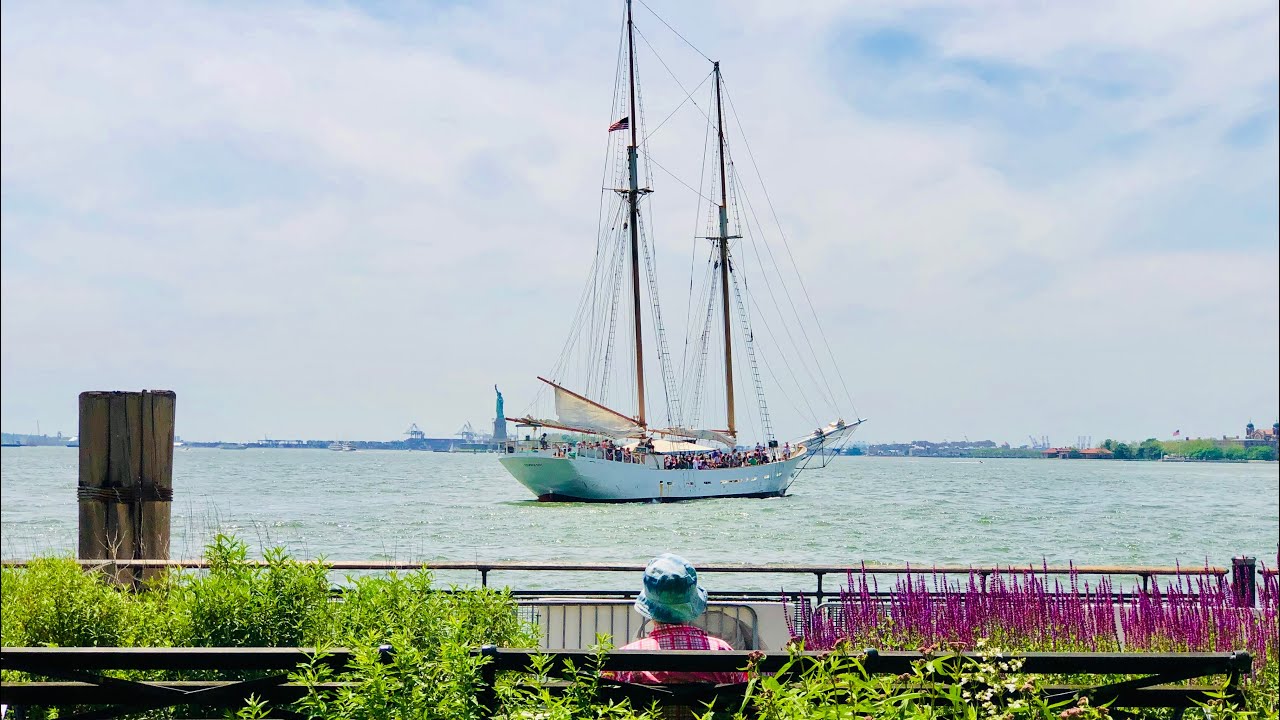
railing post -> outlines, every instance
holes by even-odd
[[[1246,651],[1236,651],[1231,654],[1230,663],[1231,667],[1228,675],[1227,690],[1229,696],[1236,702],[1243,705],[1245,700],[1243,688],[1240,682],[1242,676],[1253,672],[1253,662],[1252,655]]]
[[[1232,589],[1237,607],[1253,608],[1256,603],[1256,557],[1241,556],[1232,558]]]
[[[481,665],[481,683],[477,693],[477,701],[485,713],[484,717],[492,717],[497,713],[496,674],[497,648],[493,645],[485,645],[480,648]]]
[[[815,606],[821,604],[824,596],[823,587],[823,582],[824,572],[816,572],[817,581],[816,590]]]

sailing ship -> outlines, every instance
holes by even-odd
[[[699,194],[711,204],[707,235],[698,237],[710,241],[703,308],[688,325],[683,381],[677,383],[663,327],[651,252],[643,229],[647,219],[640,207],[653,189],[640,183],[651,171],[641,166],[648,153],[642,110],[638,105],[635,29],[631,0],[627,0],[617,85],[615,96],[616,120],[607,130],[614,148],[617,187],[607,189],[619,202],[602,226],[593,273],[605,279],[588,283],[565,352],[585,333],[597,340],[585,363],[586,386],[575,391],[553,372],[553,378],[537,377],[553,395],[556,418],[510,417],[526,440],[506,442],[500,464],[540,500],[597,502],[666,501],[721,497],[772,497],[785,495],[798,475],[812,463],[824,466],[833,450],[841,448],[864,420],[836,418],[795,439],[779,442],[772,432],[748,311],[754,296],[746,303],[733,243],[749,232],[735,214],[736,229],[731,231],[730,212],[738,193],[725,131],[724,87],[719,62],[712,62],[714,113],[703,113],[714,127],[716,165],[709,173],[719,200]],[[648,294],[666,401],[667,423],[657,423],[646,410],[645,351],[642,312],[641,260],[648,275]],[[744,345],[759,411],[756,415],[763,438],[753,447],[740,445],[735,389],[734,351]],[[614,349],[618,315],[631,322],[631,364],[634,368],[634,414],[608,406],[612,366],[623,364]],[[724,427],[712,430],[699,420],[709,384],[705,370],[710,348],[718,340],[723,350]],[[802,332],[812,353],[808,334],[822,332],[815,309],[812,322],[786,323],[785,333]],[[571,433],[558,441],[549,440],[545,429]],[[732,310],[737,307],[741,333],[735,338]],[[564,354],[556,370],[568,372]]]

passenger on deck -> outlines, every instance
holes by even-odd
[[[733,651],[732,645],[692,624],[707,608],[707,592],[697,583],[697,573],[693,566],[677,555],[665,553],[650,561],[644,572],[641,591],[634,605],[637,612],[654,622],[647,636],[624,646],[619,650],[680,650]],[[741,683],[747,680],[746,674],[739,672],[701,672],[628,671],[615,673],[605,673],[605,677],[622,682],[657,684],[696,682],[723,683]]]

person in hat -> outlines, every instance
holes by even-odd
[[[698,583],[696,569],[680,556],[664,553],[651,561],[644,571],[642,589],[635,603],[636,611],[653,622],[647,636],[624,646],[620,650],[678,650],[733,651],[733,646],[691,623],[705,612],[707,605],[707,591]],[[606,674],[612,679],[622,682],[657,684],[688,682],[733,683],[746,682],[746,674],[739,672],[671,672],[630,671]]]

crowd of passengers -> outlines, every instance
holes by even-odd
[[[556,444],[554,453],[558,457],[576,455],[626,463],[645,463],[648,456],[657,455],[662,458],[662,469],[715,469],[762,465],[785,459],[791,455],[790,443],[784,443],[783,447],[768,449],[758,443],[753,450],[714,451],[699,453],[686,452],[667,454],[656,453],[652,441],[645,438],[634,448],[618,446],[610,440]],[[542,447],[547,448],[545,433],[540,443]]]

